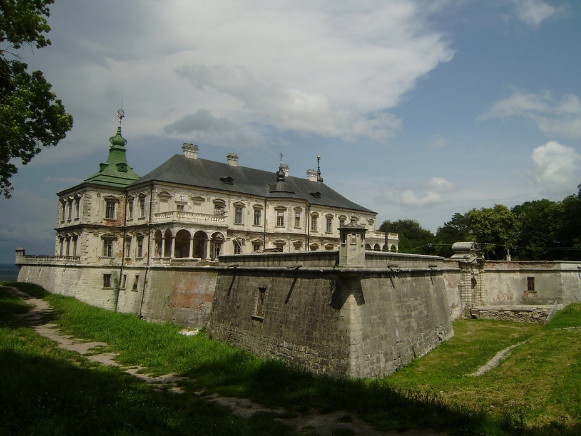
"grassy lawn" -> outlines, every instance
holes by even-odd
[[[273,407],[284,406],[290,414],[315,409],[323,411],[347,410],[357,413],[379,429],[431,428],[451,434],[581,434],[579,390],[580,382],[581,330],[569,327],[581,327],[581,305],[574,305],[561,312],[546,326],[477,320],[464,320],[454,323],[456,337],[384,380],[342,379],[316,376],[289,368],[279,361],[260,359],[221,343],[207,339],[203,334],[187,337],[177,334],[181,327],[146,323],[131,315],[107,312],[58,295],[43,296],[56,308],[55,323],[75,336],[107,342],[125,364],[138,364],[157,374],[176,372],[191,378],[184,395],[157,391],[115,369],[96,366],[72,353],[56,349],[53,343],[38,336],[30,329],[14,322],[9,314],[27,310],[26,305],[0,291],[0,367],[4,374],[15,374],[0,392],[0,433],[71,434],[80,432],[118,434],[284,434],[289,431],[267,415],[244,421],[202,400],[192,392],[202,387],[225,395],[246,397]],[[498,367],[479,377],[470,375],[501,350],[522,341]],[[40,296],[43,290],[30,285],[18,284],[21,289]],[[28,418],[38,424],[26,424]]]

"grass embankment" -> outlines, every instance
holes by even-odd
[[[125,364],[139,364],[158,374],[176,372],[191,377],[193,381],[185,389],[190,392],[203,386],[221,394],[244,396],[271,406],[283,406],[291,413],[315,408],[322,411],[347,410],[357,413],[380,429],[400,429],[428,427],[456,434],[578,434],[580,412],[579,389],[580,329],[565,329],[581,325],[581,304],[559,313],[549,325],[543,326],[487,321],[459,321],[455,323],[456,336],[429,354],[384,380],[352,380],[315,376],[288,368],[280,362],[261,359],[199,335],[188,338],[177,334],[179,327],[145,323],[134,316],[107,312],[58,295],[47,295],[46,299],[56,308],[56,322],[75,336],[107,342]],[[4,374],[16,373],[16,381],[1,393],[3,405],[0,414],[22,423],[22,408],[39,422],[55,420],[54,426],[64,426],[72,414],[78,418],[64,430],[90,427],[121,429],[121,433],[187,433],[193,426],[196,434],[259,434],[284,433],[268,415],[248,421],[235,418],[187,393],[181,396],[155,391],[116,370],[94,366],[75,355],[56,349],[29,329],[10,322],[4,318],[0,343],[0,365]],[[500,366],[479,377],[469,375],[500,351],[525,340]],[[25,310],[19,302],[0,300],[0,313]],[[26,392],[31,399],[17,400],[16,409],[12,405],[18,392]],[[36,288],[20,284],[28,293]]]

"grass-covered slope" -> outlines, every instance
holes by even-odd
[[[26,311],[22,302],[0,292],[0,369],[3,374],[14,374],[13,380],[0,393],[0,434],[7,431],[42,434],[41,428],[60,430],[46,434],[82,432],[99,422],[104,434],[284,434],[286,430],[268,416],[243,421],[191,394],[202,386],[221,394],[247,397],[271,406],[283,406],[292,414],[316,408],[321,411],[348,410],[356,413],[380,429],[432,428],[451,434],[579,434],[580,403],[579,399],[581,343],[581,320],[581,305],[573,305],[562,311],[546,326],[479,320],[463,320],[455,323],[456,336],[427,355],[383,380],[338,379],[316,376],[289,368],[279,361],[260,359],[229,346],[206,338],[203,334],[187,337],[178,334],[180,327],[146,323],[134,316],[109,312],[83,304],[73,299],[56,295],[44,296],[56,309],[55,322],[74,336],[107,342],[125,364],[139,364],[158,374],[177,372],[191,378],[186,394],[180,395],[155,391],[117,370],[98,367],[71,353],[56,349],[53,343],[41,338],[29,328],[15,323],[9,313]],[[522,341],[499,366],[478,377],[470,375],[501,350]],[[42,296],[42,289],[29,285],[17,284],[24,290]]]

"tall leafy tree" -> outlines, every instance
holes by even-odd
[[[421,254],[429,254],[432,250],[432,246],[434,235],[431,231],[423,228],[421,226],[416,220],[408,219],[402,219],[404,220],[391,221],[387,220],[382,223],[380,227],[380,231],[398,233],[399,237],[399,251],[403,252]]]
[[[51,30],[46,19],[49,15],[49,6],[54,0],[0,0],[0,193],[8,198],[12,189],[10,179],[17,171],[16,163],[20,160],[25,165],[41,151],[41,147],[55,146],[72,127],[72,116],[66,112],[62,103],[51,90],[51,84],[47,82],[40,71],[29,72],[27,64],[21,61],[17,51],[25,44],[35,48],[43,48],[51,43],[44,35]]]
[[[524,202],[523,204],[512,207],[512,212],[517,216],[519,223],[519,233],[517,243],[517,248],[514,253],[515,259],[522,260],[548,260],[555,259],[556,252],[555,249],[561,243],[560,236],[564,216],[563,214],[564,210],[562,202],[554,202],[546,199]]]
[[[562,220],[562,224],[558,234],[559,243],[555,255],[562,260],[581,260],[581,197],[572,195],[567,197],[561,202],[563,210]]]
[[[438,228],[435,238],[435,253],[441,256],[448,257],[453,256],[452,246],[455,242],[472,241],[474,240],[474,236],[470,232],[468,220],[465,215],[459,213],[455,213],[450,221],[446,222],[443,226]]]

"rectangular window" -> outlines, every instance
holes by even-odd
[[[331,217],[327,217],[326,222],[326,233],[332,233],[332,228],[333,218]]]
[[[123,274],[121,284],[121,289],[125,289],[127,280],[127,275],[125,274]]]
[[[536,292],[535,289],[535,278],[533,277],[527,277],[527,292],[532,293]]]
[[[241,242],[237,240],[235,240],[233,241],[234,247],[234,254],[241,254],[242,251]]]
[[[137,257],[139,258],[143,257],[143,245],[144,237],[142,236],[138,236],[137,239]]]
[[[234,223],[237,224],[242,224],[243,216],[243,208],[241,207],[236,207],[235,210],[235,218]]]
[[[276,226],[279,227],[284,227],[284,211],[280,210],[278,211],[277,212],[277,217]]]
[[[77,250],[78,240],[78,236],[74,236],[73,239],[73,256],[77,256]]]
[[[134,281],[132,289],[135,290],[137,290],[139,282],[139,275],[136,275]]]
[[[70,221],[72,218],[73,203],[72,200],[69,200],[68,203],[68,215],[67,219]]]
[[[300,228],[301,224],[301,212],[297,211],[296,213],[295,211],[294,226],[296,228]]]
[[[128,202],[128,220],[132,220],[133,218],[133,213],[134,201],[133,199],[129,199]]]
[[[63,222],[65,221],[66,213],[66,203],[63,201],[61,204],[62,213],[61,218],[61,222]]]
[[[75,218],[78,219],[80,218],[80,202],[81,200],[78,196],[75,200]]]
[[[106,200],[106,209],[105,218],[108,219],[115,219],[115,208],[116,202],[113,200]]]
[[[145,216],[145,196],[140,196],[139,199],[139,216],[140,218],[144,218]]]
[[[177,204],[176,207],[178,214],[182,215],[185,211],[185,205],[183,204]]]
[[[132,239],[133,238],[127,237],[125,241],[125,256],[126,258],[130,258],[131,257]]]
[[[318,230],[318,216],[314,215],[312,216],[311,217],[311,231],[313,232],[317,232]]]
[[[66,238],[66,256],[68,257],[70,254],[70,238]]]
[[[265,306],[267,294],[267,288],[258,288],[256,295],[256,300],[255,309],[254,313],[253,318],[260,319],[260,320],[264,319],[265,313]]]
[[[253,252],[257,252],[261,250],[261,243],[259,242],[253,242]]]
[[[254,209],[254,225],[258,226],[261,225],[261,220],[262,210],[260,209]]]
[[[104,239],[103,242],[103,257],[113,257],[113,240],[111,239]]]
[[[103,287],[106,288],[111,288],[112,281],[111,280],[111,274],[104,274],[103,277]]]

